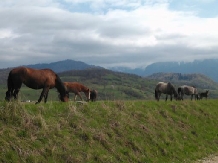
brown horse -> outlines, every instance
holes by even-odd
[[[91,102],[96,101],[97,97],[97,93],[98,94],[96,90],[91,90],[90,93],[90,100],[93,101]]]
[[[78,96],[79,96],[81,100],[83,100],[82,95],[81,97],[80,92],[84,92],[85,96],[86,94],[87,100],[88,102],[90,99],[90,89],[83,85],[77,82],[64,82],[64,84],[68,93],[72,92],[73,93],[75,94],[74,99],[75,102],[78,94]]]
[[[193,96],[195,96],[195,100],[199,99],[198,98],[198,93],[197,88],[190,86],[184,85],[179,87],[178,88],[178,93],[181,98],[181,100],[183,100],[183,96],[186,95],[191,95],[191,101],[193,98]]]
[[[22,85],[22,83],[26,85],[28,87],[34,89],[43,89],[37,103],[36,104],[41,102],[41,101],[44,96],[44,102],[46,103],[48,95],[49,89],[56,88],[60,94],[60,100],[64,102],[68,101],[69,95],[66,91],[66,90],[63,83],[59,77],[56,73],[49,69],[43,69],[39,70],[25,67],[19,67],[11,70],[8,77],[7,82],[8,92],[7,90],[5,99],[9,102],[13,95],[14,99],[18,99],[18,94],[20,89]]]
[[[174,97],[177,101],[178,97],[178,94],[175,89],[173,85],[169,82],[168,83],[162,82],[160,82],[156,85],[155,90],[155,98],[158,102],[162,93],[165,94],[166,94],[166,98],[165,100],[166,102],[169,94],[170,96],[170,100],[172,101],[173,96],[171,95],[174,95]]]

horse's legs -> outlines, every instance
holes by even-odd
[[[195,94],[195,100],[198,100],[198,94]]]
[[[162,94],[158,92],[157,95],[157,101],[159,101],[161,95]]]
[[[191,101],[193,98],[193,93],[191,96]]]
[[[79,92],[78,93],[79,98],[80,96],[81,101],[83,101],[83,99]]]
[[[38,100],[35,104],[36,104],[40,103],[43,97],[45,97],[45,96],[49,89],[49,87],[44,87]]]
[[[48,102],[47,101],[49,90],[49,88],[46,93],[44,95],[44,103]]]
[[[18,89],[15,89],[13,93],[14,99],[17,99],[18,98],[18,94],[20,90],[20,88],[16,88]]]
[[[182,93],[181,93],[181,100],[183,100],[183,98],[184,94]]]
[[[168,97],[167,93],[166,95],[166,97],[165,101],[167,101]]]
[[[74,102],[75,100],[76,102],[77,94],[75,94],[74,98]]]
[[[18,82],[18,84],[17,82],[15,86],[14,84],[14,87],[12,91],[12,93],[14,97],[14,99],[17,99],[18,98],[18,94],[22,85],[22,82]]]
[[[171,102],[172,101],[172,97],[173,98],[171,93],[170,98]]]
[[[8,92],[7,90],[5,100],[10,101],[13,95],[13,93],[14,89],[12,88],[8,88]]]

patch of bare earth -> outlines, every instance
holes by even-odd
[[[213,156],[215,155],[209,157],[198,161],[197,163],[218,163],[218,156]]]

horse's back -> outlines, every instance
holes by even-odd
[[[52,70],[48,69],[41,69],[41,70],[25,67],[18,67],[11,70],[9,75],[11,75],[11,79],[12,79],[14,83],[23,83],[27,86],[34,89],[40,89],[44,87],[46,85],[52,88],[56,85],[55,84],[57,76]]]
[[[64,82],[64,84],[68,91],[79,92],[82,90],[84,89],[82,88],[86,87],[81,84],[77,82]]]
[[[156,91],[160,92],[165,93],[167,87],[167,83],[163,82],[158,82],[156,86],[155,91]]]
[[[197,94],[197,88],[191,86],[185,85],[184,85],[180,87],[183,92],[184,93],[188,95],[191,94]]]

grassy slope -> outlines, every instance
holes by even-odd
[[[51,102],[44,104],[35,105],[31,103],[10,103],[0,102],[0,162],[124,162],[171,163],[192,162],[213,153],[218,153],[218,130],[217,126],[218,104],[216,100],[208,100],[194,101],[187,100],[183,101],[166,102],[162,101],[158,102],[154,101],[101,101],[82,105],[78,103],[71,102],[67,103]]]

